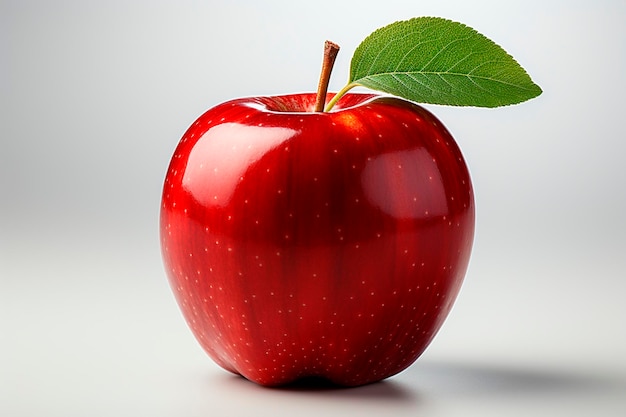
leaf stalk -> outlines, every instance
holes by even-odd
[[[353,83],[349,83],[345,86],[338,92],[335,95],[329,102],[326,106],[324,110],[325,112],[329,112],[342,97],[350,90],[358,85],[358,83],[351,82]]]

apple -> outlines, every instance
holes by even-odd
[[[162,253],[169,281],[188,325],[207,354],[223,368],[264,386],[282,385],[307,377],[321,377],[341,386],[357,386],[381,380],[405,370],[424,352],[447,316],[460,289],[468,265],[474,232],[475,208],[469,172],[456,142],[441,122],[425,108],[397,97],[360,93],[347,93],[330,112],[315,112],[316,94],[304,94],[235,99],[210,109],[195,121],[180,140],[167,171],[163,189],[160,223]]]
[[[441,327],[458,294],[469,262],[474,233],[475,209],[471,178],[459,148],[443,123],[416,102],[460,106],[497,107],[521,103],[543,93],[526,72],[503,48],[464,24],[437,17],[419,17],[381,27],[362,41],[353,54],[348,83],[335,94],[327,94],[330,75],[339,47],[327,40],[317,93],[235,99],[216,106],[199,117],[181,138],[169,165],[163,189],[160,223],[162,253],[168,277],[184,316],[199,343],[220,367],[265,386],[276,386],[315,376],[343,386],[363,385],[388,378],[407,368],[422,354]],[[358,86],[380,91],[393,96],[348,92]]]

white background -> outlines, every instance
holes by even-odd
[[[354,415],[503,416],[626,416],[625,248],[626,224],[624,101],[626,94],[626,4],[622,1],[351,1],[85,1],[1,0],[0,9],[0,416],[85,416]],[[183,321],[163,273],[158,242],[158,215],[161,185],[172,152],[184,130],[205,110],[225,100],[241,96],[313,91],[317,84],[323,40],[330,38],[342,46],[330,88],[340,89],[346,81],[351,53],[369,32],[394,21],[422,15],[442,16],[468,24],[499,43],[521,63],[544,90],[543,96],[522,105],[492,110],[428,106],[455,135],[471,169],[477,201],[477,232],[473,256],[462,292],[446,324],[423,357],[407,371],[382,383],[349,390],[268,390],[223,372],[201,351]]]

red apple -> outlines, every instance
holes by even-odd
[[[265,386],[285,384],[307,376],[319,376],[340,385],[355,386],[380,380],[401,372],[416,360],[432,340],[450,310],[460,288],[468,263],[474,234],[474,202],[469,173],[457,144],[441,122],[425,109],[402,99],[365,94],[346,94],[330,113],[313,112],[315,93],[283,96],[248,98],[223,103],[206,112],[187,130],[174,153],[164,184],[160,225],[163,258],[172,288],[188,324],[202,347],[222,367]]]

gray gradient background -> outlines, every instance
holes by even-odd
[[[626,416],[625,244],[624,98],[626,94],[626,3],[622,1],[323,1],[307,2],[125,1],[0,1],[0,416],[284,416],[405,415],[556,416]],[[238,96],[312,91],[316,87],[323,41],[328,38],[343,45],[331,83],[333,91],[344,85],[353,48],[371,31],[393,21],[421,15],[442,16],[465,22],[498,42],[522,63],[545,92],[540,98],[519,106],[493,110],[429,107],[452,131],[467,158],[475,186],[478,219],[474,253],[461,295],[443,329],[422,358],[409,370],[383,383],[357,389],[335,391],[267,390],[223,372],[204,355],[184,324],[166,281],[160,258],[157,223],[161,184],[173,149],[187,126],[208,107]]]

